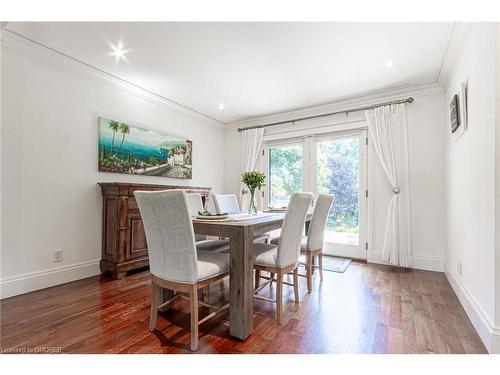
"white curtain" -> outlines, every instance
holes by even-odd
[[[264,128],[253,129],[245,130],[240,133],[242,138],[242,150],[243,152],[240,172],[250,171],[255,169],[256,163],[258,158],[262,143],[264,132]],[[240,209],[244,211],[248,210],[250,195],[245,185],[241,182],[240,191]]]
[[[389,203],[386,221],[383,248],[383,260],[393,265],[404,267],[411,267],[411,233],[410,190],[408,168],[409,162],[407,132],[406,113],[404,104],[379,107],[365,112],[369,132],[372,139],[375,151],[391,187],[392,197]]]

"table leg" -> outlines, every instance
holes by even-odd
[[[230,238],[230,254],[231,258],[230,273],[230,334],[235,337],[241,339],[245,339],[253,332],[253,228],[244,227],[235,229]]]

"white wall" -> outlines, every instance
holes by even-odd
[[[97,181],[121,181],[164,184],[206,186],[220,192],[224,184],[224,134],[222,129],[212,121],[148,97],[135,89],[113,83],[90,71],[53,54],[9,41],[2,44],[2,110],[1,153],[2,182],[1,190],[2,212],[1,265],[2,298],[8,296],[92,275],[97,274],[101,248],[101,196]],[[193,141],[193,180],[188,180],[101,173],[97,172],[97,141],[98,119],[102,115],[144,125],[161,132],[187,137]],[[52,263],[53,249],[63,249],[65,258],[62,263]]]
[[[1,158],[2,142],[2,105],[0,105],[0,213],[2,209],[2,201],[1,197],[2,191],[2,173],[1,162],[2,156]],[[2,48],[0,48],[0,104],[2,101]],[[6,26],[6,22],[0,22],[0,42],[1,42],[5,26]],[[0,214],[0,245],[2,240],[2,215]],[[2,263],[0,255],[0,270]],[[0,246],[0,252],[1,250],[1,244]],[[1,279],[1,273],[0,276]]]
[[[491,24],[476,24],[467,26],[464,36],[458,47],[459,52],[454,59],[446,80],[446,108],[462,82],[469,79],[469,124],[468,131],[458,138],[447,131],[446,136],[446,242],[446,272],[450,281],[487,348],[492,349],[492,333],[495,323],[495,173],[495,26]],[[462,265],[462,275],[456,270],[459,261]]]
[[[496,303],[496,317],[495,321],[496,327],[500,327],[500,23],[497,23],[496,32],[496,59],[495,63],[496,67],[496,143],[496,161],[495,165],[496,181],[496,236],[495,240],[496,244],[496,269],[495,273],[496,277],[496,297],[495,295]]]
[[[418,95],[414,103],[407,106],[407,114],[409,133],[411,196],[412,211],[414,268],[442,271],[445,248],[444,223],[444,125],[445,120],[444,95],[440,90],[432,90],[432,94]],[[369,179],[371,214],[369,221],[370,230],[373,235],[369,249],[368,260],[381,263],[381,252],[387,209],[391,195],[386,178],[375,155],[369,163]],[[228,129],[225,133],[226,154],[225,175],[225,193],[234,193],[238,192],[241,155],[240,137],[235,129]],[[342,114],[333,118],[307,121],[296,124],[294,128],[308,129],[312,135],[321,127],[333,124],[340,127],[346,120]],[[361,113],[349,115],[349,121],[358,121],[364,119]],[[378,97],[377,102],[385,101],[383,97]],[[256,119],[254,123],[261,123],[263,119]],[[369,146],[369,155],[374,147]],[[285,129],[286,125],[279,128]]]

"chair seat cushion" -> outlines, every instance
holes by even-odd
[[[277,245],[265,243],[254,243],[253,251],[254,250],[253,256],[254,258],[254,264],[259,266],[263,266],[278,267],[277,262]]]
[[[199,250],[208,251],[221,252],[229,250],[230,246],[229,240],[227,239],[225,240],[204,240],[196,242],[196,249]]]
[[[301,241],[301,251],[307,251],[307,237],[303,237]],[[278,237],[276,238],[275,238],[270,241],[272,243],[270,244],[278,245],[279,243],[280,238]]]
[[[210,251],[201,251],[201,250],[197,252],[198,262],[198,277],[199,281],[227,273],[229,272],[229,263],[230,265],[229,255]]]

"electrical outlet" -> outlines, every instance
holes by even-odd
[[[457,261],[457,272],[459,276],[462,276],[462,263],[459,261]]]
[[[53,263],[62,262],[63,260],[63,250],[59,249],[57,249],[53,251]]]

